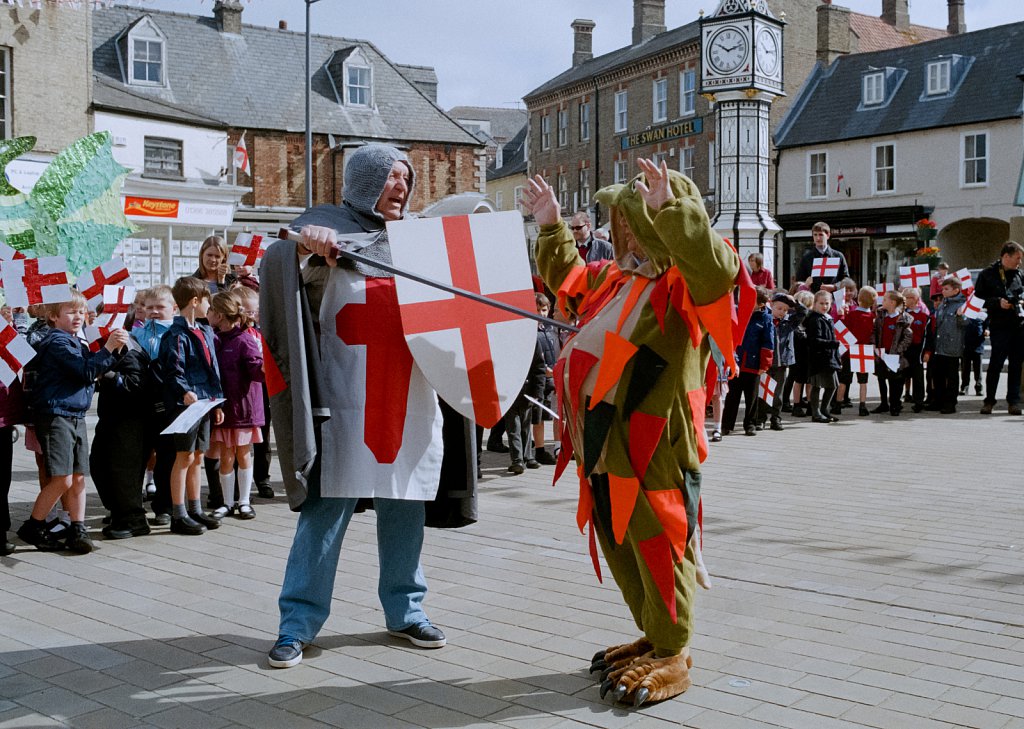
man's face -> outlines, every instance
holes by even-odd
[[[570,227],[572,231],[573,236],[577,243],[583,243],[587,241],[590,235],[590,223],[588,218],[583,215],[574,215],[571,221]]]
[[[1003,267],[1009,270],[1019,268],[1023,254],[1019,252],[1009,253],[1001,255],[1001,259]]]
[[[812,235],[814,244],[819,250],[824,249],[827,245],[829,236],[825,231],[819,230],[813,230]]]
[[[376,206],[376,210],[388,221],[400,220],[407,201],[411,181],[409,168],[404,162],[395,161]]]

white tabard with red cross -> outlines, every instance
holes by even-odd
[[[413,360],[404,337],[393,278],[366,277],[353,270],[341,267],[332,269],[325,290],[320,313],[322,368],[326,403],[332,416],[322,425],[321,495],[327,497],[377,497],[412,500],[432,500],[437,493],[442,455],[441,427],[442,419],[435,392]]]

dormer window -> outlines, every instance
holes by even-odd
[[[371,85],[370,86],[371,69],[368,67],[349,65],[347,69],[346,100],[349,105],[365,106],[369,106]]]
[[[335,52],[325,66],[339,102],[346,106],[365,107],[373,107],[373,71],[372,66],[360,47],[355,46]]]
[[[884,90],[885,86],[883,72],[875,72],[864,75],[863,80],[863,89],[862,102],[864,106],[880,105],[884,100],[885,96]]]
[[[951,68],[951,61],[947,59],[928,63],[926,67],[926,95],[947,94],[950,90]]]
[[[159,86],[166,86],[166,39],[149,17],[143,17],[122,37],[119,47],[124,63],[128,83],[132,85]]]

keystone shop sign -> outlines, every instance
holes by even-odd
[[[621,137],[621,149],[624,150],[693,135],[700,134],[703,126],[701,117],[651,128],[635,134],[628,135]]]

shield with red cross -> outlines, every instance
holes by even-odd
[[[439,396],[464,416],[488,428],[496,424],[521,391],[531,366],[537,340],[537,322],[504,310],[397,276],[395,282],[403,329],[412,357]],[[517,211],[395,221],[387,225],[393,265],[444,284],[466,290],[535,313],[536,307],[522,219]]]

